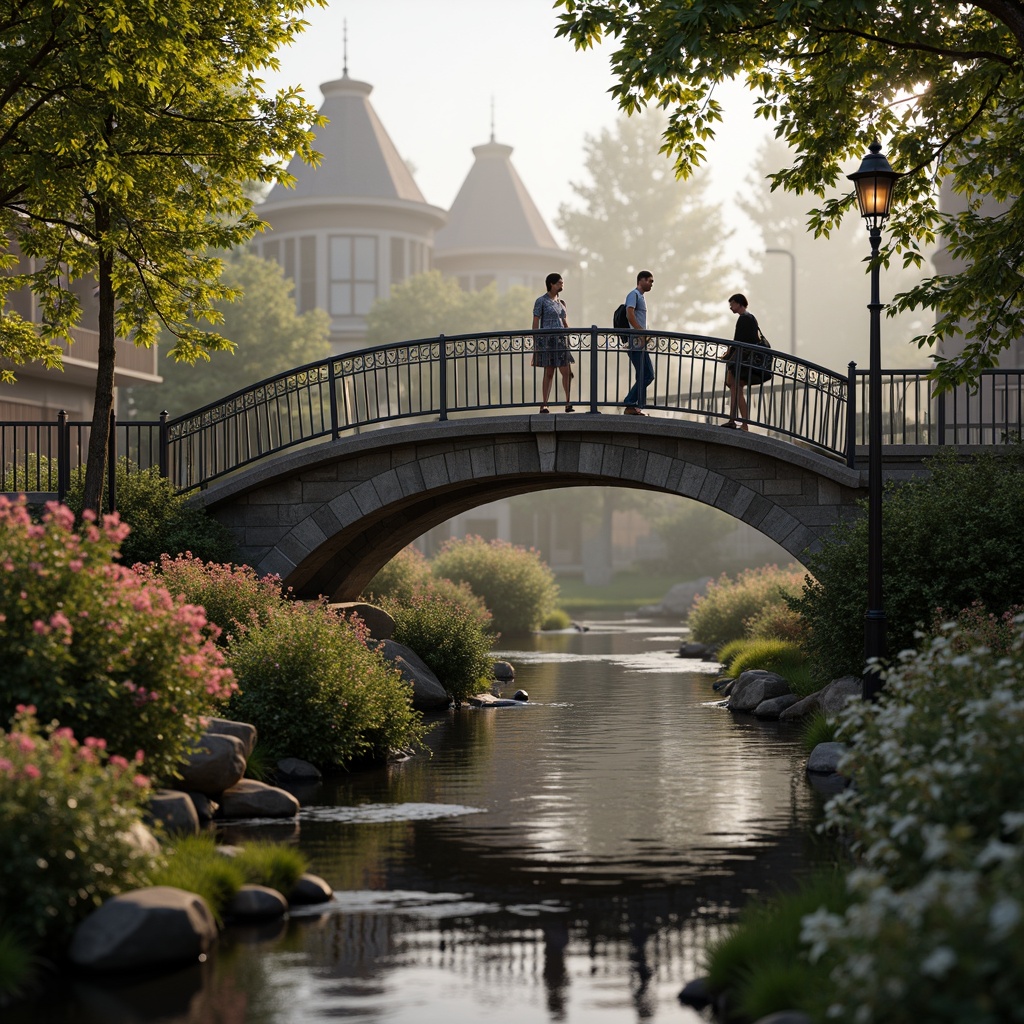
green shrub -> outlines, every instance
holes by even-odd
[[[6,721],[19,703],[33,703],[43,721],[57,720],[80,736],[103,737],[109,751],[131,759],[140,748],[145,752],[147,772],[160,782],[172,779],[184,754],[193,747],[201,731],[200,717],[216,708],[235,684],[222,656],[205,635],[206,621],[201,609],[175,601],[167,591],[112,561],[128,528],[110,516],[99,526],[88,512],[81,533],[74,532],[74,519],[68,508],[50,503],[41,524],[32,524],[23,502],[12,503],[0,496],[0,550],[3,554],[0,576],[0,721]]]
[[[228,638],[227,657],[242,690],[231,698],[227,713],[256,726],[261,740],[273,758],[293,755],[325,768],[342,766],[365,756],[383,757],[392,749],[404,749],[418,744],[422,736],[421,718],[411,707],[411,687],[366,642],[366,629],[361,623],[352,622],[323,605],[283,601],[267,610],[265,621],[253,620]]]
[[[473,593],[481,598],[493,616],[493,629],[503,635],[535,631],[557,604],[558,590],[554,575],[535,550],[530,550],[499,540],[487,542],[478,536],[446,542],[432,564],[433,575],[469,585]]]
[[[0,918],[6,928],[40,942],[59,944],[68,938],[75,925],[110,896],[150,883],[151,856],[139,850],[127,833],[142,819],[142,808],[150,793],[149,780],[140,773],[141,757],[130,760],[107,753],[104,741],[90,736],[79,742],[69,728],[52,725],[41,730],[33,706],[22,707],[14,714],[9,731],[0,732],[0,904]]]
[[[254,841],[245,845],[237,851],[233,861],[241,871],[248,883],[262,885],[276,890],[287,897],[307,867],[307,861],[303,853],[294,847],[266,841]]]
[[[153,884],[175,887],[200,895],[205,900],[218,923],[222,925],[228,905],[247,879],[243,870],[233,858],[217,851],[215,837],[208,835],[182,836],[176,840],[164,866],[155,874]]]
[[[219,849],[212,835],[181,836],[171,849],[165,865],[154,877],[154,884],[172,886],[200,895],[205,899],[218,922],[222,925],[227,908],[243,884],[257,884],[273,888],[287,897],[306,868],[305,856],[295,848],[267,841],[256,841],[239,848],[230,856]]]
[[[915,631],[932,623],[935,608],[966,609],[977,599],[997,616],[1021,600],[1021,581],[1024,577],[1024,535],[1007,525],[1018,521],[1024,501],[1024,448],[1016,444],[1008,454],[982,454],[963,462],[955,449],[928,461],[931,477],[887,486],[883,506],[883,563],[888,652],[893,658],[902,650],[916,646]],[[810,633],[807,644],[817,675],[824,680],[863,670],[863,625],[867,601],[867,520],[863,516],[835,528],[820,550],[808,558],[811,575],[793,604],[808,624]]]
[[[770,608],[786,604],[784,594],[797,594],[805,573],[795,565],[784,570],[772,565],[760,568],[744,570],[737,575],[735,581],[725,574],[708,584],[705,594],[697,596],[689,612],[687,621],[694,641],[716,646],[747,636],[746,623]]]
[[[807,666],[807,656],[797,645],[788,641],[771,639],[751,639],[744,642],[744,646],[732,658],[727,674],[735,678],[748,669],[763,669],[774,672],[786,679],[794,693],[805,697],[818,689]]]
[[[725,669],[729,668],[736,657],[747,648],[749,641],[747,638],[738,638],[733,640],[728,641],[720,646],[716,651],[715,658]]]
[[[547,631],[556,631],[568,629],[572,624],[572,620],[566,611],[562,609],[556,608],[548,614],[541,625],[541,629]]]
[[[401,602],[410,600],[414,594],[429,584],[434,578],[430,565],[425,556],[417,549],[411,546],[403,549],[396,555],[377,573],[363,592],[364,599],[373,602],[379,602],[385,599]]]
[[[0,924],[0,1009],[8,1002],[21,997],[35,985],[37,972],[39,964],[30,944],[26,943],[25,938],[6,924]]]
[[[1024,995],[1024,819],[1021,809],[1024,769],[1019,740],[1024,728],[1024,622],[1017,621],[1011,651],[1001,655],[984,646],[962,652],[956,635],[933,638],[920,653],[908,652],[889,673],[877,702],[850,701],[839,716],[841,737],[850,747],[841,768],[855,783],[827,804],[824,824],[847,838],[858,861],[847,881],[855,902],[844,914],[811,914],[803,923],[808,954],[831,979],[817,1012],[837,1021],[893,1024],[1010,1021],[1019,1019]]]
[[[784,603],[771,603],[746,621],[746,636],[755,639],[776,639],[789,641],[802,647],[807,639],[809,632],[807,625],[797,610]]]
[[[131,527],[131,532],[122,544],[121,555],[124,564],[131,566],[137,562],[156,562],[165,553],[174,555],[188,551],[200,559],[225,562],[234,556],[235,548],[234,535],[201,507],[176,494],[171,480],[161,477],[157,468],[140,469],[123,456],[116,464],[115,479],[117,509],[120,519]],[[81,467],[73,474],[66,502],[77,515],[82,515],[85,468]],[[101,502],[107,501],[106,487]]]
[[[270,611],[282,602],[281,582],[278,576],[259,577],[252,567],[208,562],[187,553],[176,557],[162,556],[157,564],[136,566],[136,572],[159,583],[175,596],[180,596],[190,604],[202,606],[208,621],[219,627],[218,642],[226,645],[227,635],[238,623],[248,623],[254,614],[258,621],[265,621]]]
[[[453,700],[458,702],[490,685],[492,665],[489,654],[494,638],[484,627],[479,618],[464,605],[447,600],[430,591],[416,593],[409,601],[400,604],[389,599],[382,604],[395,620],[394,640],[414,650],[435,674]]]
[[[801,744],[806,752],[810,753],[820,743],[837,741],[837,722],[834,716],[828,716],[820,710],[816,710],[803,725],[801,739]]]
[[[806,1005],[808,990],[827,985],[827,979],[810,967],[801,943],[802,923],[806,915],[822,910],[832,913],[842,912],[849,903],[843,876],[836,870],[824,869],[809,877],[796,891],[750,904],[741,911],[736,926],[725,935],[709,944],[704,954],[709,987],[716,993],[728,992],[730,1006],[751,1020],[784,1010],[799,1009]]]

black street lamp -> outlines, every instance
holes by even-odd
[[[878,257],[882,226],[889,217],[894,186],[901,175],[893,170],[881,152],[881,145],[875,140],[857,172],[847,176],[855,185],[860,211],[869,230],[872,263],[871,270],[869,389],[868,399],[869,413],[869,469],[868,480],[869,502],[868,537],[868,608],[865,620],[865,656],[867,661],[885,657],[886,621],[883,604],[882,551],[882,396],[880,342],[880,322],[882,307],[879,295],[879,270]],[[864,672],[862,694],[865,700],[875,700],[882,687],[880,669],[877,661]]]

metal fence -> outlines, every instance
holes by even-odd
[[[572,358],[568,403],[578,413],[619,411],[634,376],[630,358],[649,354],[656,375],[647,392],[646,410],[661,416],[713,424],[731,419],[725,355],[755,347],[697,335],[649,333],[641,351],[636,333],[593,328],[587,331],[507,332],[428,339],[387,345],[326,359],[264,380],[184,416],[145,422],[113,422],[110,465],[118,461],[129,472],[155,467],[185,493],[275,453],[390,423],[540,409],[545,370],[533,364],[540,348],[562,345]],[[985,371],[975,392],[962,389],[935,397],[926,370],[883,370],[883,444],[996,444],[1020,432],[1023,403],[1021,370]],[[801,442],[852,465],[857,445],[867,440],[867,374],[851,363],[845,376],[785,353],[773,353],[772,380],[749,389],[751,425],[767,433]],[[90,424],[71,422],[62,414],[56,423],[0,423],[0,490],[63,498],[87,455]],[[566,405],[560,370],[553,368],[549,404],[557,413]]]

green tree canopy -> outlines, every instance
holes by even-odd
[[[443,277],[439,271],[430,271],[393,286],[389,298],[378,298],[367,317],[367,344],[372,345],[450,335],[508,331],[531,330],[534,296],[524,288],[512,288],[500,295],[494,283],[481,291],[464,291],[454,279]]]
[[[249,239],[262,225],[245,190],[250,182],[290,181],[285,165],[293,152],[310,161],[315,110],[290,88],[266,97],[257,73],[277,66],[275,51],[305,27],[297,15],[314,0],[222,0],[212,4],[152,4],[145,0],[6,0],[0,7],[0,200],[0,233],[15,239],[23,254],[36,259],[36,272],[9,276],[3,289],[30,286],[42,302],[44,325],[38,336],[43,344],[67,336],[81,312],[68,283],[91,274],[98,280],[99,362],[85,491],[86,507],[98,506],[113,388],[115,336],[151,345],[160,324],[174,336],[176,355],[192,361],[204,351],[231,347],[224,337],[197,324],[218,320],[217,302],[233,295],[219,280],[220,262],[209,250],[231,248]],[[25,323],[0,313],[2,353],[15,359],[33,356]]]
[[[221,301],[215,304],[223,318],[218,331],[235,345],[234,351],[216,351],[196,364],[165,358],[160,369],[164,384],[131,388],[131,397],[135,417],[154,420],[163,409],[176,416],[204,406],[245,386],[289,369],[329,356],[329,317],[323,310],[311,310],[299,316],[292,293],[294,286],[277,263],[243,251],[227,258],[222,277],[223,284],[240,294],[234,302]]]
[[[905,263],[921,262],[921,247],[939,237],[965,269],[934,275],[897,296],[894,308],[926,308],[939,314],[933,327],[917,339],[922,345],[965,336],[963,353],[940,363],[944,383],[968,379],[995,362],[999,352],[1024,331],[1024,201],[1024,165],[1019,158],[1024,145],[1024,5],[1017,0],[970,3],[898,0],[882,3],[832,3],[813,0],[555,0],[562,10],[558,32],[585,49],[613,37],[614,93],[627,113],[655,103],[671,112],[664,147],[675,155],[677,172],[687,177],[705,157],[705,148],[724,112],[714,90],[725,80],[741,80],[754,93],[757,114],[777,123],[776,133],[796,152],[792,163],[773,174],[773,187],[814,194],[821,202],[809,222],[814,231],[828,233],[856,203],[843,176],[876,137],[884,140],[892,167],[904,174],[897,187],[891,234],[880,259],[902,252]],[[963,198],[964,213],[939,213],[937,201],[941,183]],[[842,195],[828,195],[840,184]]]
[[[591,181],[571,186],[582,206],[561,205],[557,223],[569,245],[584,261],[582,324],[611,325],[612,312],[634,285],[638,270],[651,269],[657,284],[648,301],[652,312],[652,327],[664,330],[705,333],[726,323],[721,313],[731,277],[723,253],[729,234],[716,207],[708,203],[704,176],[680,182],[673,173],[671,162],[659,152],[668,121],[657,111],[648,111],[641,117],[619,119],[615,127],[585,138],[586,168]],[[573,292],[571,274],[566,281],[567,296]]]

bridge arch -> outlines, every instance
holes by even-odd
[[[820,543],[821,535],[851,511],[864,491],[861,472],[818,452],[778,439],[681,420],[582,414],[502,416],[390,427],[345,437],[244,469],[204,490],[203,499],[212,513],[235,533],[242,559],[263,573],[275,573],[302,598],[325,594],[333,600],[353,600],[384,564],[405,545],[455,514],[500,498],[552,488],[575,486],[621,486],[678,494],[719,509],[770,537],[799,560]]]

